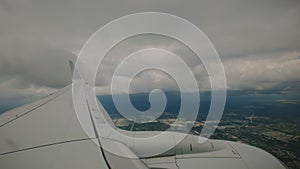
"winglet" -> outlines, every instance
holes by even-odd
[[[71,74],[73,77],[74,71],[74,65],[73,61],[69,60],[69,65],[71,70]]]

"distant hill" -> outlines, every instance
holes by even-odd
[[[167,104],[164,112],[167,112],[172,114],[175,116],[177,116],[180,110],[181,97],[179,92],[165,92],[165,94],[167,98]],[[138,110],[143,111],[147,110],[150,108],[150,104],[148,100],[149,93],[139,93],[137,94],[130,94],[130,98],[133,106]],[[100,95],[102,96],[97,96],[98,98],[101,102],[106,110],[111,114],[119,114],[118,110],[116,109],[114,104],[113,103],[112,96],[110,95]],[[208,112],[210,104],[210,100],[206,98],[202,97],[200,103],[200,107],[199,112]],[[120,97],[121,98],[127,96],[125,95],[116,95],[116,97]],[[183,112],[186,113],[190,113],[188,112]]]
[[[285,120],[291,120],[297,123],[300,128],[300,105],[298,101],[300,100],[299,96],[292,96],[284,94],[277,93],[273,94],[271,92],[261,93],[248,92],[244,93],[237,91],[227,91],[227,97],[226,104],[224,113],[228,113],[232,112],[239,113],[248,113],[250,116],[252,112],[256,115]],[[174,114],[175,116],[178,114],[180,107],[180,94],[177,92],[165,92],[168,100],[167,105],[165,111]],[[141,111],[148,109],[150,105],[148,99],[148,93],[139,93],[137,94],[130,94],[131,101],[135,108]],[[210,92],[200,92],[200,105],[198,119],[203,120],[205,119],[209,110],[210,104]],[[100,95],[102,96],[97,96],[109,114],[119,114],[113,103],[111,95]],[[285,100],[293,100],[293,101],[289,102]],[[120,95],[116,97],[125,97]],[[284,100],[285,101],[280,102],[280,100]],[[295,104],[288,104],[293,103]]]

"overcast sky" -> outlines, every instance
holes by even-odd
[[[223,0],[219,1],[211,0],[206,1],[196,0],[124,0],[118,1],[106,0],[53,0],[49,1],[33,0],[0,0],[0,100],[8,100],[21,97],[39,97],[64,86],[70,82],[71,76],[67,60],[76,56],[87,39],[104,24],[122,16],[139,12],[161,12],[173,14],[188,20],[200,28],[210,39],[219,53],[224,65],[229,90],[270,90],[295,93],[300,91],[300,0]],[[131,38],[125,44],[120,44],[106,58],[103,66],[99,72],[97,83],[99,93],[108,93],[111,73],[122,58],[121,53],[132,51],[132,46],[136,49],[141,49],[145,47],[164,47],[183,57],[193,71],[198,81],[199,90],[209,90],[209,83],[205,70],[200,62],[195,62],[195,56],[180,43],[163,37],[151,36]],[[138,75],[132,83],[131,92],[138,92],[148,91],[156,87],[172,90],[177,88],[173,79],[160,71],[147,71]]]

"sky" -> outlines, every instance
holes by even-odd
[[[122,16],[140,12],[160,12],[172,14],[186,19],[201,29],[213,43],[223,63],[227,81],[227,89],[238,91],[271,91],[285,93],[299,94],[300,88],[300,0],[224,0],[220,1],[212,0],[203,1],[199,0],[124,0],[120,1],[110,0],[53,0],[49,1],[31,0],[0,0],[0,101],[3,105],[21,98],[25,100],[38,98],[65,86],[71,82],[71,73],[68,60],[76,58],[80,50],[88,38],[103,25]],[[129,38],[126,42],[119,44],[108,54],[98,72],[96,83],[97,89],[97,94],[108,94],[110,90],[111,75],[126,53],[147,47],[159,47],[167,49],[181,56],[191,69],[196,77],[200,92],[210,89],[209,79],[201,61],[195,59],[194,55],[181,43],[165,37],[145,35],[140,37]],[[150,70],[139,73],[132,82],[129,92],[136,93],[149,91],[156,87],[175,91],[178,87],[173,79],[165,73],[155,70]],[[164,56],[154,58],[158,62],[164,61]]]

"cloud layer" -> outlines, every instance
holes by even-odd
[[[1,23],[0,36],[0,99],[4,100],[12,97],[31,96],[41,96],[65,85],[70,82],[70,72],[67,60],[74,57],[74,53],[78,53],[89,36],[102,26],[112,20],[122,16],[138,12],[152,11],[169,13],[185,18],[200,28],[209,37],[219,53],[224,64],[225,72],[227,76],[228,89],[235,90],[261,90],[300,91],[300,58],[300,19],[300,2],[296,0],[281,1],[283,0],[249,1],[231,0],[217,1],[213,0],[207,1],[187,1],[175,0],[157,1],[135,0],[111,1],[88,1],[55,0],[46,2],[30,0],[1,0],[0,5],[0,19]],[[199,86],[199,90],[209,90],[210,86],[209,79],[201,62],[183,45],[176,41],[159,37],[146,36],[140,39],[128,41],[112,51],[100,68],[96,84],[99,93],[109,93],[109,87],[111,75],[126,53],[142,48],[155,46],[167,49],[181,56],[194,72]],[[171,90],[177,89],[174,79],[164,73],[157,71],[147,71],[138,75],[132,83],[131,92],[141,92],[151,90],[155,87]],[[156,61],[163,61],[163,56]]]

